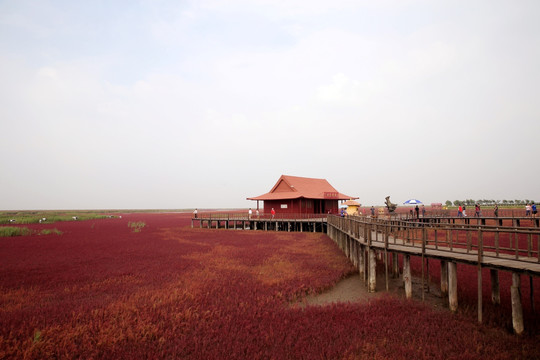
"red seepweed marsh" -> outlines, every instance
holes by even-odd
[[[470,358],[538,358],[538,315],[528,314],[534,332],[518,338],[496,324],[476,325],[476,318],[465,311],[454,315],[445,310],[435,310],[424,304],[388,296],[362,303],[342,303],[323,306],[293,307],[291,303],[302,300],[306,295],[325,291],[355,270],[331,240],[325,234],[195,229],[189,227],[191,214],[169,213],[132,213],[116,218],[54,223],[61,234],[19,236],[15,238],[0,238],[0,358],[34,359],[43,358],[88,358],[277,359]],[[468,270],[463,266],[459,301],[476,303],[475,280],[470,295],[466,285]],[[145,224],[134,231],[130,224]],[[432,272],[436,278],[437,266],[432,266]],[[539,283],[535,280],[535,291],[539,293]]]

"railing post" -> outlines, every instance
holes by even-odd
[[[421,268],[422,284],[422,301],[424,301],[424,296],[425,298],[424,291],[424,267],[425,251],[427,236],[427,232],[424,226],[422,229],[422,254],[421,258],[422,264]]]
[[[385,268],[386,287],[386,291],[390,290],[389,289],[389,285],[388,268],[388,247],[389,229],[389,225],[386,225],[385,228],[385,236],[384,234],[385,240],[384,258]]]

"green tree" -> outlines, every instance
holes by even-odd
[[[452,205],[452,201],[448,200],[445,202],[445,204],[447,207],[451,207]]]

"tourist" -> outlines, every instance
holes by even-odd
[[[417,204],[415,207],[416,218],[419,218],[419,207]]]
[[[259,209],[256,209],[256,214],[258,220],[260,218]]]
[[[194,218],[197,219],[198,210],[196,208],[193,212]]]
[[[464,204],[463,209],[463,211],[462,212],[464,217],[468,216],[466,214],[466,207]]]
[[[372,206],[370,210],[371,210],[371,216],[374,217],[375,215],[375,210],[373,206]]]
[[[533,202],[531,206],[532,210],[533,217],[537,218],[536,217],[537,211],[537,207],[535,203]]]
[[[494,209],[494,216],[497,217],[498,217],[498,206],[499,205],[495,204]]]
[[[529,217],[531,214],[531,206],[528,202],[526,205],[526,214],[525,216]]]
[[[475,206],[475,215],[473,216],[477,217],[480,217],[480,207],[477,203]]]
[[[426,211],[425,207],[426,206],[422,205],[422,216],[425,217]]]
[[[458,208],[458,212],[457,216],[459,217],[463,217],[463,209],[461,205],[460,204]]]
[[[253,209],[249,208],[248,215],[248,219],[251,220],[252,214],[252,210]]]
[[[271,215],[273,220],[274,218],[276,213],[273,207],[271,210]]]

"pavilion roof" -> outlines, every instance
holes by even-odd
[[[259,196],[247,198],[249,200],[279,200],[303,198],[312,199],[322,199],[341,200],[358,199],[358,197],[352,197],[339,192],[325,179],[321,179],[283,175],[282,175],[271,190],[267,193]]]

